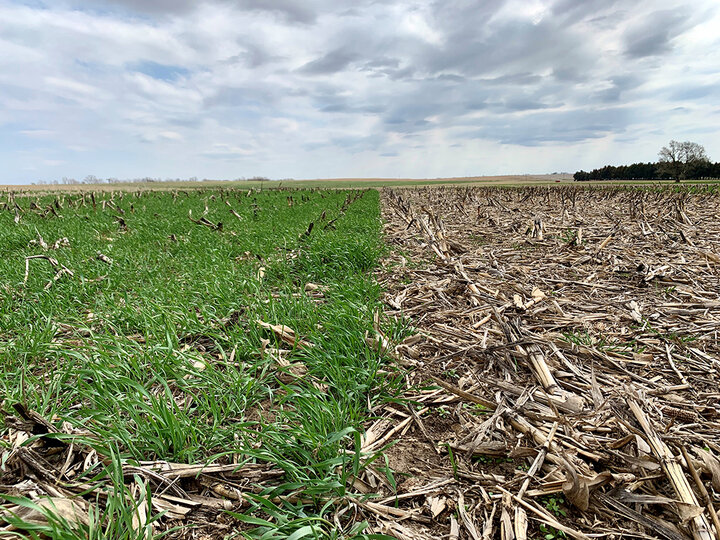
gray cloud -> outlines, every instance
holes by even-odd
[[[339,49],[328,53],[323,56],[305,64],[298,70],[302,73],[314,75],[322,75],[331,74],[345,69],[349,64],[357,59],[358,55],[351,51]]]
[[[524,86],[537,84],[542,82],[543,77],[537,74],[529,72],[524,72],[522,73],[512,73],[489,79],[482,79],[482,82],[491,85],[515,85]]]
[[[712,98],[715,102],[720,96],[720,87],[715,84],[708,84],[691,87],[688,87],[684,85],[678,85],[670,94],[669,98],[674,101],[693,101],[705,98]]]
[[[657,11],[646,16],[641,24],[632,27],[627,30],[625,36],[625,55],[634,58],[641,58],[651,56],[657,56],[671,51],[671,41],[685,30],[692,14],[690,10],[678,8],[679,9]]]
[[[587,66],[590,54],[586,50],[585,41],[571,32],[564,30],[551,21],[542,21],[536,24],[529,21],[508,21],[497,25],[492,32],[474,32],[473,27],[481,22],[474,16],[469,16],[469,20],[458,22],[459,27],[445,29],[445,45],[428,50],[424,67],[430,72],[435,73],[452,71],[468,76],[486,76],[499,70],[523,73],[527,76],[537,75],[539,72],[557,67],[567,69],[569,65]]]
[[[333,137],[331,140],[333,145],[338,147],[352,154],[369,151],[377,151],[385,146],[387,137],[383,134],[373,134],[371,135],[349,136]],[[324,146],[316,146],[316,148],[321,148]],[[312,147],[312,144],[307,147]]]
[[[250,68],[257,68],[283,59],[283,57],[273,54],[264,47],[259,44],[251,43],[241,43],[239,44],[243,51],[228,57],[221,62],[230,65],[240,63]]]
[[[206,108],[223,107],[254,108],[270,106],[277,99],[272,88],[247,85],[248,86],[224,86],[216,88],[213,92],[204,98],[203,103]]]
[[[244,9],[253,10],[278,14],[289,21],[306,24],[313,23],[317,16],[317,12],[311,7],[313,2],[298,0],[235,0],[232,2]]]
[[[580,2],[573,0],[560,0],[551,5],[551,11],[552,15],[562,22],[563,26],[576,23],[585,20],[595,25],[602,26],[609,24],[614,25],[624,16],[625,12],[621,7],[623,2],[619,0],[584,0]]]
[[[609,81],[610,87],[594,92],[590,95],[592,101],[598,102],[604,104],[617,103],[629,92],[641,85],[642,80],[634,74],[627,74],[625,75],[619,75],[612,77]]]
[[[152,14],[173,14],[184,13],[192,10],[197,6],[197,2],[190,0],[99,0],[95,1],[81,0],[72,0],[67,3],[74,7],[90,10],[119,8],[130,12]]]
[[[566,143],[603,137],[609,133],[623,133],[632,120],[628,111],[620,107],[596,110],[579,110],[555,112],[540,112],[522,116],[522,130],[518,130],[509,119],[496,118],[489,121],[483,121],[483,125],[477,130],[465,132],[465,136],[476,137],[486,139],[498,139],[501,143],[525,146],[534,146],[552,143]]]
[[[377,0],[361,0],[357,1],[347,0],[207,0],[203,2],[191,0],[65,0],[71,6],[89,10],[118,8],[130,12],[155,15],[161,14],[170,15],[184,14],[195,10],[202,5],[217,5],[234,8],[240,11],[265,13],[275,15],[287,22],[295,24],[311,24],[315,23],[319,15],[333,9],[346,16],[362,15],[361,9],[364,5],[378,3]]]

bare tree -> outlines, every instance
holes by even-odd
[[[663,147],[659,152],[659,171],[668,174],[678,182],[682,179],[687,178],[694,168],[709,161],[703,146],[697,143],[688,141],[682,142],[671,140],[668,146]]]

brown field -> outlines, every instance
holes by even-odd
[[[388,496],[377,509],[383,531],[401,538],[624,538],[711,539],[720,485],[720,197],[709,189],[696,194],[620,189],[523,188],[513,190],[455,187],[383,191],[386,235],[392,250],[383,279],[388,315],[406,319],[415,332],[391,351],[408,370],[408,405],[391,405],[368,430],[367,449],[394,442],[387,455],[398,480],[397,494],[368,475],[364,480]]]

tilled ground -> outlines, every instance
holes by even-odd
[[[383,275],[388,315],[406,319],[415,332],[401,344],[391,347],[381,334],[377,338],[407,368],[408,402],[386,407],[364,437],[364,449],[373,450],[394,441],[386,456],[395,477],[367,472],[355,487],[389,494],[369,508],[377,517],[376,530],[401,538],[600,538],[720,538],[715,508],[720,501],[720,376],[720,197],[705,188],[696,193],[625,189],[525,188],[521,189],[427,188],[383,191],[387,243],[393,248]]]

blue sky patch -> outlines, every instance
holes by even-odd
[[[188,76],[190,74],[190,70],[181,66],[162,64],[150,61],[143,61],[129,65],[129,68],[133,71],[139,72],[159,80],[168,81],[175,81],[180,78]]]

